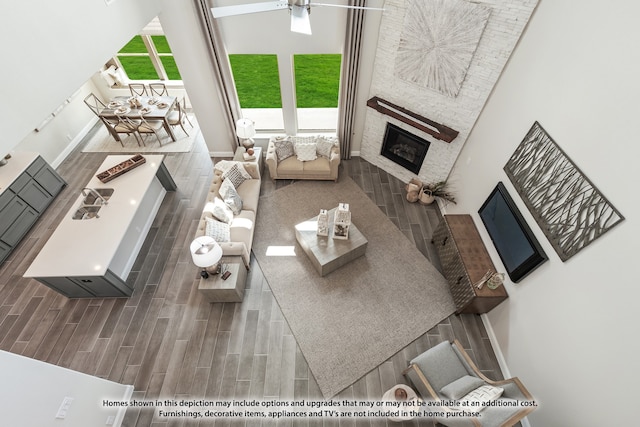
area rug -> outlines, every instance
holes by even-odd
[[[200,134],[200,129],[197,122],[193,116],[189,114],[189,119],[194,126],[192,129],[187,122],[186,127],[189,136],[186,135],[179,126],[173,129],[177,139],[174,143],[164,129],[158,131],[162,145],[160,145],[154,134],[145,136],[145,146],[140,146],[133,135],[121,135],[124,146],[114,139],[109,133],[106,127],[101,123],[97,124],[97,129],[94,135],[92,135],[83,148],[82,152],[134,153],[158,153],[181,152],[187,152],[191,151],[195,140]]]
[[[253,252],[325,398],[331,398],[379,365],[453,313],[455,308],[446,280],[405,236],[349,177],[341,177],[338,183],[323,181],[297,181],[260,198],[253,247]],[[354,223],[368,240],[366,254],[323,277],[318,274],[296,241],[294,226],[317,215],[320,210],[336,207],[340,202],[348,203]]]

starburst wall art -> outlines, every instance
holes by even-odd
[[[395,73],[398,78],[432,89],[451,97],[457,97],[491,12],[490,8],[462,0],[415,0],[409,2],[407,8],[395,63]]]

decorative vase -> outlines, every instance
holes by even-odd
[[[503,284],[505,276],[504,273],[494,273],[487,281],[487,287],[490,289],[497,289],[499,286]]]
[[[423,188],[420,193],[419,202],[424,205],[428,205],[433,203],[435,199],[435,197],[430,191]]]

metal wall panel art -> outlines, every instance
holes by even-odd
[[[589,180],[546,132],[539,123],[535,122],[504,168],[505,172],[562,261],[567,260],[622,221],[624,217]]]

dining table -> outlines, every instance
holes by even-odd
[[[167,133],[175,143],[176,137],[168,120],[168,116],[174,108],[177,101],[177,97],[169,96],[138,96],[134,97],[126,96],[116,96],[110,100],[108,104],[99,113],[100,117],[106,119],[114,119],[120,117],[125,117],[132,120],[136,120],[142,117],[147,121],[154,121],[159,120],[163,122],[163,126]]]

